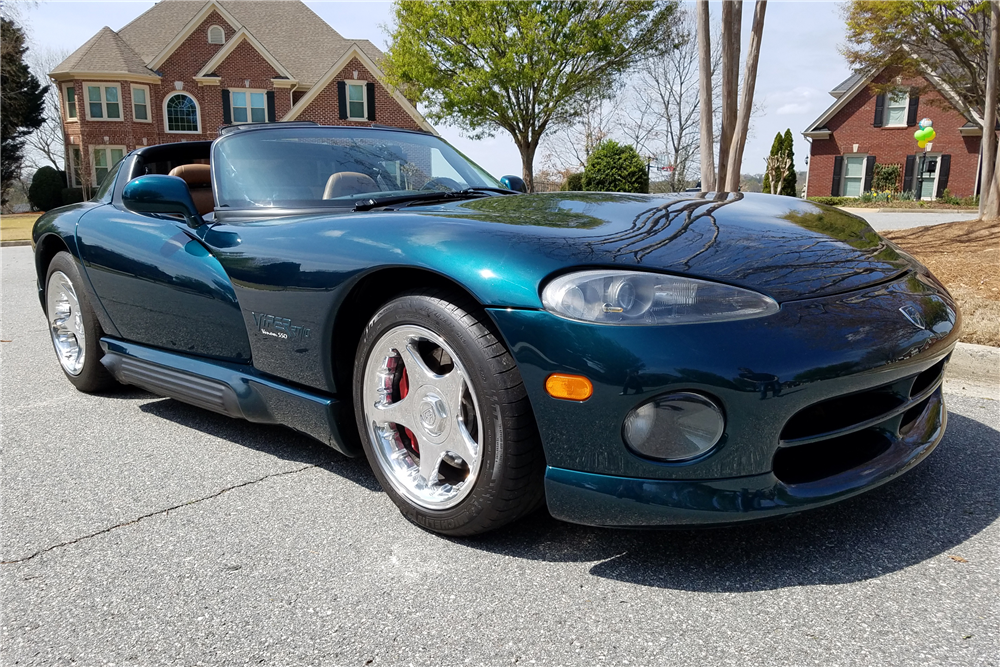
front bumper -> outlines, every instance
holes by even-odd
[[[534,410],[547,459],[546,492],[549,509],[556,518],[589,525],[632,526],[714,524],[779,515],[834,502],[894,479],[928,455],[943,437],[946,415],[940,388],[945,362],[959,336],[960,316],[948,293],[927,274],[911,273],[894,282],[832,297],[786,302],[774,316],[735,322],[667,327],[611,327],[570,322],[541,311],[490,310],[518,364]],[[652,396],[673,391],[694,391],[712,396],[726,413],[726,431],[715,448],[695,460],[676,463],[648,460],[630,451],[621,437],[622,424],[629,411]],[[594,384],[594,396],[580,403],[552,399],[544,391],[544,379],[553,371],[585,374]]]

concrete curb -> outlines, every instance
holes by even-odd
[[[944,209],[922,208],[878,208],[852,207],[840,206],[839,208],[847,212],[856,214],[867,213],[887,213],[902,214],[917,213],[921,214],[926,213],[951,214],[976,214],[978,217],[978,209]]]
[[[0,241],[0,247],[31,246],[31,240],[13,240],[11,241]]]
[[[946,390],[986,398],[1000,400],[1000,348],[960,342],[956,346],[947,369],[945,385]]]

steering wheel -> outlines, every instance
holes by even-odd
[[[429,191],[433,190],[446,191],[455,191],[463,189],[462,185],[453,179],[445,177],[439,177],[437,178],[433,178],[426,182],[420,189],[420,191]]]

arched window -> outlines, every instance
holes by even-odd
[[[165,117],[168,132],[187,132],[196,133],[200,131],[198,107],[194,98],[184,93],[175,93],[168,98],[165,103]]]
[[[213,44],[224,44],[225,40],[225,36],[224,29],[217,25],[213,25],[208,30],[208,43]]]

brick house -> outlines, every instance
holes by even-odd
[[[930,74],[914,78],[900,77],[886,69],[869,76],[854,74],[829,93],[837,100],[802,133],[811,143],[808,168],[807,196],[857,196],[871,188],[875,164],[898,164],[901,168],[900,190],[912,192],[924,200],[940,197],[946,188],[955,196],[962,197],[978,194],[982,117],[974,111],[961,111],[964,107],[949,91],[947,87]],[[937,137],[923,150],[919,149],[913,135],[920,120],[926,117],[933,121]],[[894,84],[895,88],[887,94],[875,94],[869,84]]]
[[[379,65],[383,53],[368,40],[346,40],[299,0],[163,0],[117,32],[105,27],[49,73],[60,93],[68,184],[73,187],[97,185],[113,164],[127,152],[144,145],[216,138],[220,126],[232,123],[308,120],[328,125],[388,125],[438,134],[400,93],[383,85]]]

